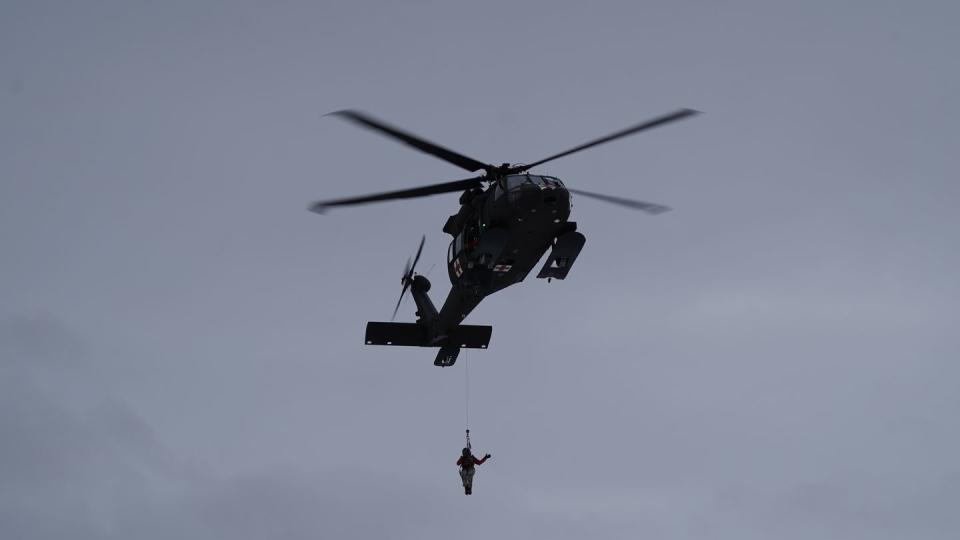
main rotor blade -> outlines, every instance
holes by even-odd
[[[310,206],[310,210],[321,214],[330,207],[354,205],[380,201],[420,197],[450,192],[464,191],[471,188],[482,187],[481,177],[473,178],[435,184],[409,189],[371,194],[357,197],[315,202]]]
[[[690,109],[682,109],[666,115],[664,115],[656,118],[597,139],[533,163],[524,165],[512,170],[512,172],[520,172],[528,170],[538,165],[620,138],[675,121],[697,114],[700,112]]]
[[[401,141],[415,148],[472,172],[480,170],[491,170],[491,166],[426,140],[418,136],[408,133],[363,113],[353,110],[341,110],[329,114],[336,115]]]
[[[653,203],[612,196],[568,188],[569,192],[584,196],[593,198],[607,202],[643,211],[653,215],[660,214],[672,210],[668,207]]]

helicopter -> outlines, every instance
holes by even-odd
[[[492,326],[461,324],[467,316],[486,296],[523,281],[549,248],[550,253],[537,275],[540,279],[565,279],[585,243],[585,236],[577,230],[577,222],[569,221],[572,193],[656,215],[670,210],[663,205],[569,188],[558,177],[530,174],[530,169],[562,157],[618,139],[696,115],[698,110],[679,109],[528,164],[486,164],[402,130],[360,111],[343,109],[330,114],[382,134],[473,173],[482,172],[479,176],[407,189],[317,202],[309,207],[311,211],[322,214],[331,208],[456,192],[460,192],[459,210],[448,218],[442,230],[453,237],[448,247],[446,261],[451,288],[439,311],[428,296],[431,284],[427,277],[414,272],[425,242],[423,236],[412,262],[408,259],[401,279],[402,291],[390,322],[367,322],[364,342],[369,345],[440,347],[433,365],[445,367],[454,365],[462,348],[488,348]],[[416,304],[416,323],[392,322],[408,289]]]

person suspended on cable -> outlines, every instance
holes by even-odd
[[[476,458],[472,453],[470,447],[464,447],[462,453],[456,464],[460,467],[460,474],[466,495],[472,495],[472,487],[473,477],[475,473],[475,466],[482,464],[492,456],[488,453],[481,459]]]

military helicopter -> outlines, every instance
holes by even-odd
[[[309,209],[320,214],[335,207],[426,196],[461,191],[459,211],[448,218],[442,230],[453,237],[447,251],[447,270],[452,287],[439,312],[427,295],[432,283],[425,277],[414,272],[425,242],[423,236],[412,263],[408,260],[401,279],[402,291],[394,311],[394,318],[407,291],[411,291],[417,310],[415,323],[367,322],[365,344],[376,345],[440,347],[434,364],[443,367],[455,364],[461,348],[488,348],[492,326],[460,324],[486,296],[524,280],[547,250],[552,249],[536,278],[565,279],[585,243],[585,236],[578,232],[576,223],[568,220],[571,208],[571,193],[654,214],[670,210],[663,205],[568,188],[558,177],[529,174],[531,168],[568,155],[697,114],[695,110],[681,109],[596,139],[532,163],[492,165],[481,162],[390,125],[367,114],[352,109],[329,113],[375,131],[471,172],[483,171],[480,176],[408,189],[312,203]]]

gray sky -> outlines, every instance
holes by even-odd
[[[661,538],[666,539],[955,538],[960,527],[958,279],[960,73],[956,2],[367,2],[3,2],[0,12],[0,538]],[[443,222],[456,208],[455,194],[315,215],[305,211],[309,201],[461,178],[463,171],[322,114],[346,107],[361,108],[486,162],[531,161],[680,106],[704,110],[705,115],[543,166],[573,187],[660,202],[676,210],[656,218],[576,198],[573,216],[589,241],[566,282],[530,280],[487,299],[468,320],[495,326],[490,351],[469,351],[453,369],[435,369],[432,350],[362,347],[363,323],[390,317],[404,261],[427,233],[423,270],[434,264],[434,299],[445,295]],[[464,429],[464,360],[471,362],[471,428],[477,450],[495,455],[478,473],[475,496],[463,497],[454,465]],[[399,318],[413,320],[409,299]]]

